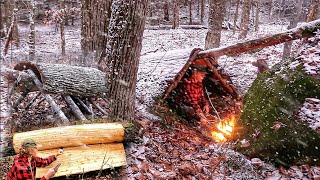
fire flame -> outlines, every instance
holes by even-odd
[[[232,133],[233,129],[235,125],[235,121],[236,121],[235,115],[231,115],[229,116],[218,123],[217,128],[220,131],[212,131],[211,134],[213,138],[216,142],[224,142],[228,140],[226,139],[232,135]]]

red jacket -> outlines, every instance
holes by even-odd
[[[6,178],[6,180],[35,180],[36,178],[36,167],[44,167],[50,164],[57,159],[55,155],[50,156],[47,158],[42,158],[38,157],[31,159],[30,163],[28,160],[29,159],[25,157],[21,157],[19,154],[15,157],[14,162],[14,163],[8,174]],[[46,180],[46,178],[44,176],[40,179],[42,180]]]
[[[183,80],[181,88],[179,89],[178,96],[178,101],[190,106],[192,106],[195,111],[198,112],[202,112],[201,106],[209,105],[208,101],[205,97],[204,95],[203,86],[202,82],[197,82],[191,77],[183,79]]]

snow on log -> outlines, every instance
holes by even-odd
[[[111,144],[100,144],[84,146],[73,147],[65,148],[63,154],[59,156],[57,160],[48,166],[43,168],[37,168],[36,178],[40,178],[47,172],[49,168],[55,167],[59,162],[61,165],[54,177],[56,177],[74,174],[81,174],[86,172],[99,170],[127,165],[125,151],[122,143],[113,143]],[[44,158],[57,153],[59,149],[52,149],[50,150],[42,151],[38,151],[37,155]]]
[[[67,65],[61,64],[35,64],[28,62],[23,62],[16,65],[14,69],[22,71],[24,70],[31,69],[35,73],[42,83],[43,85],[42,89],[47,93],[66,95],[71,95],[81,97],[104,97],[106,91],[106,84],[105,77],[104,73],[97,69],[93,68],[74,66]]]
[[[319,31],[320,27],[320,19],[304,24],[296,28],[291,29],[284,32],[272,35],[267,36],[262,38],[252,40],[240,43],[234,44],[234,45],[211,49],[199,52],[198,55],[197,59],[205,58],[210,57],[217,57],[230,54],[235,54],[245,52],[251,50],[265,47],[282,43],[290,41],[297,39],[310,37],[315,35],[318,29]]]
[[[53,149],[63,147],[70,147],[86,145],[104,143],[122,142],[124,138],[125,133],[124,128],[121,124],[113,123],[105,123],[103,124],[86,124],[80,125],[59,127],[32,131],[19,133],[14,134],[13,139],[13,146],[15,151],[17,152],[21,146],[21,144],[25,139],[29,138],[33,139],[37,142],[38,146],[38,150],[42,150]]]

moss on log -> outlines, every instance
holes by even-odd
[[[236,133],[236,137],[240,139],[247,139],[250,143],[250,147],[237,147],[241,152],[252,157],[259,157],[263,159],[271,161],[278,165],[287,165],[308,163],[311,164],[320,164],[320,135],[310,128],[296,117],[297,111],[301,106],[306,98],[320,98],[320,78],[311,76],[306,74],[303,68],[303,63],[293,68],[289,66],[290,62],[288,61],[276,65],[268,72],[263,74],[256,79],[249,90],[244,102],[245,107],[238,123],[239,128]],[[277,122],[282,126],[277,130],[271,127]]]

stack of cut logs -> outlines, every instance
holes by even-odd
[[[63,155],[58,156],[57,160],[50,165],[44,168],[38,168],[36,177],[41,178],[46,173],[49,168],[54,167],[59,163],[62,163],[55,177],[76,174],[81,174],[85,172],[94,171],[123,166],[127,165],[125,151],[122,142],[124,138],[124,129],[121,124],[111,123],[105,123],[101,124],[86,124],[82,125],[68,126],[46,129],[37,130],[28,132],[18,133],[13,136],[13,145],[16,152],[21,148],[21,144],[25,139],[30,138],[35,140],[38,146],[38,157],[47,157],[50,155],[57,154],[60,148],[64,149]]]

